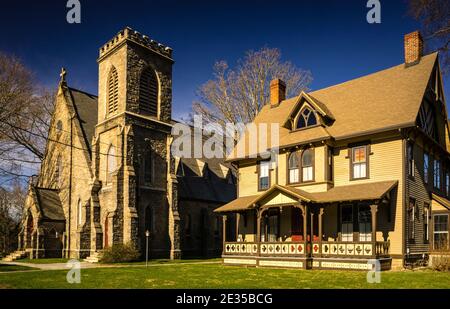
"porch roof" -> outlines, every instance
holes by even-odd
[[[439,203],[441,205],[445,208],[449,210],[450,210],[450,201],[447,199],[439,196],[433,193],[432,194],[432,199]]]
[[[398,183],[398,181],[385,181],[381,182],[376,182],[334,187],[328,191],[322,192],[310,193],[298,188],[276,185],[273,186],[262,194],[240,197],[223,206],[216,209],[215,212],[233,212],[255,208],[258,203],[263,200],[274,194],[279,193],[287,194],[295,200],[313,203],[327,203],[348,201],[371,200],[381,199],[393,189]]]

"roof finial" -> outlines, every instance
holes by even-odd
[[[67,72],[65,68],[63,67],[62,66],[60,76],[61,78],[61,82],[65,82],[66,80],[66,76]]]

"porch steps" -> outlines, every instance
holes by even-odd
[[[2,261],[8,262],[12,262],[29,256],[29,251],[22,250],[18,250],[14,252],[3,258]]]
[[[98,251],[95,251],[94,253],[89,256],[85,259],[83,260],[90,263],[98,263],[100,260],[102,256],[102,252]]]

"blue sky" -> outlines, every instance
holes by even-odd
[[[198,87],[212,77],[212,66],[216,60],[225,60],[232,65],[250,49],[258,49],[264,46],[280,48],[284,59],[312,72],[314,80],[310,88],[318,89],[383,69],[403,62],[403,35],[417,29],[419,25],[406,14],[406,1],[381,0],[381,24],[370,24],[366,22],[367,0],[305,1],[220,0],[208,1],[136,1],[80,0],[82,7],[81,24],[67,24],[66,19],[66,0],[48,1],[17,1],[3,5],[0,14],[0,24],[2,31],[0,50],[12,53],[19,57],[35,72],[38,79],[47,86],[56,87],[61,66],[67,67],[70,86],[97,94],[97,64],[98,48],[127,25],[174,49],[173,88],[173,114],[176,119],[188,113]],[[450,82],[448,76],[444,82],[446,86],[446,96],[449,97]]]

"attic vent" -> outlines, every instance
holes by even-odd
[[[154,116],[157,116],[158,91],[158,83],[155,71],[147,67],[142,73],[140,80],[139,89],[139,106],[140,112]]]
[[[112,67],[112,68],[109,75],[108,86],[108,113],[111,114],[117,112],[118,108],[118,75],[117,71],[115,67]]]

